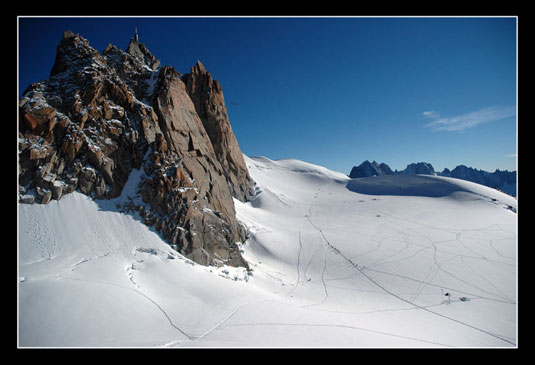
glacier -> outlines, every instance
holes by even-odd
[[[145,225],[137,212],[123,213],[119,207],[126,202],[141,173],[133,173],[119,198],[96,201],[76,191],[46,205],[18,204],[18,346],[24,348],[60,347],[149,348],[156,347],[261,348],[418,348],[422,347],[515,348],[518,340],[517,283],[517,199],[476,183],[447,177],[415,175],[351,179],[341,173],[295,159],[276,160],[244,156],[251,177],[257,182],[256,195],[247,203],[234,199],[238,220],[248,227],[248,240],[239,247],[251,270],[226,266],[219,267],[198,265],[173,250],[152,227]]]

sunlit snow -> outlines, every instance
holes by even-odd
[[[19,205],[18,270],[18,330],[20,347],[464,347],[516,347],[517,340],[517,201],[513,197],[474,183],[450,178],[418,175],[349,179],[346,175],[298,160],[275,160],[245,157],[251,176],[257,183],[257,195],[247,204],[234,199],[238,219],[248,227],[249,239],[240,247],[252,270],[228,267],[205,267],[192,262],[171,249],[153,228],[145,226],[136,214],[121,213],[116,205],[124,202],[140,175],[134,172],[122,196],[113,200],[93,200],[76,191],[46,205]]]

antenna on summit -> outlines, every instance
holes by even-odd
[[[137,27],[135,27],[135,41],[138,42],[138,38]]]

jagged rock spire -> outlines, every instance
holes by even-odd
[[[139,42],[138,37],[137,28],[135,28],[135,33],[134,38],[131,38],[130,42],[127,48],[126,52],[136,58],[151,69],[156,70],[160,67],[160,62],[148,49],[144,44]]]
[[[221,86],[205,68],[203,64],[198,60],[188,74],[183,75],[182,80],[200,118],[212,144],[215,154],[223,169],[227,183],[234,197],[242,201],[248,201],[254,193],[254,183],[249,174],[241,151],[230,124]]]

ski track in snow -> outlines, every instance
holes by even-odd
[[[419,305],[396,294],[379,283],[366,273],[367,268],[361,267],[346,256],[326,238],[323,230],[311,220],[312,210],[314,207],[314,202],[318,197],[321,190],[321,186],[316,192],[313,198],[313,202],[310,207],[309,212],[306,218],[310,224],[320,235],[326,244],[333,252],[341,257],[371,282],[385,292],[399,300],[408,304],[415,308],[423,310],[435,315],[457,323],[496,338],[512,345],[516,344],[505,337],[490,332],[456,319],[431,310],[427,307]],[[467,249],[478,255],[480,254],[465,245],[460,239],[461,234],[471,231],[483,230],[489,227],[485,227],[480,229],[473,229],[461,231],[457,233],[456,240],[460,243]],[[509,298],[496,287],[489,282],[500,294],[490,293],[504,299],[506,303],[516,304],[513,300]],[[372,267],[377,266],[377,263],[398,255],[406,249],[408,245],[393,254],[382,258],[373,264]],[[411,298],[416,298],[419,292],[423,291],[423,286],[430,284],[430,281],[420,281],[420,285]],[[445,272],[453,276],[454,275],[443,269],[434,256],[436,268]],[[439,227],[434,227],[416,222],[410,222],[429,228],[445,230]],[[382,212],[381,213],[395,219],[407,221],[409,220],[391,216]],[[468,265],[467,266],[478,275],[485,278]],[[432,243],[436,254],[437,249],[435,243]],[[480,256],[481,259],[487,260],[484,256]],[[475,288],[487,292],[479,287]],[[459,278],[455,278],[461,281],[465,282]],[[462,260],[462,256],[458,256]],[[431,242],[428,238],[423,236]]]
[[[390,311],[409,310],[415,308],[427,310],[427,307],[422,307],[403,299],[387,290],[361,271],[355,263],[346,257],[334,246],[327,240],[321,228],[315,225],[311,218],[315,200],[319,197],[321,191],[321,187],[319,187],[312,198],[312,202],[309,207],[308,212],[305,216],[305,221],[313,227],[321,236],[326,245],[325,248],[329,248],[333,252],[340,256],[353,267],[384,291],[402,301],[412,305],[414,308],[405,309],[396,308],[364,312],[358,314],[371,314]],[[333,324],[286,323],[272,323],[252,323],[242,324],[232,323],[227,326],[285,326],[308,327],[319,327],[342,328],[354,330],[365,331],[412,340],[423,343],[438,345],[446,347],[451,347],[451,345],[396,334],[389,332],[379,331],[366,328],[347,325]],[[306,284],[306,282],[301,283],[300,267],[301,263],[301,254],[304,244],[301,235],[301,228],[299,228],[299,247],[296,268],[297,276],[296,283],[286,296],[291,296],[299,284]],[[327,267],[327,261],[324,250],[324,263],[321,275],[321,280],[324,292],[324,296],[320,302],[299,306],[302,308],[312,308],[323,304],[328,297],[328,286],[324,277],[325,271]],[[309,261],[305,273],[307,271],[311,261],[314,257],[314,254]],[[421,286],[425,282],[420,282]]]
[[[251,303],[243,303],[236,308],[226,317],[214,327],[200,335],[191,337],[190,341],[195,341],[200,340],[208,336],[214,331],[223,327],[258,326],[288,326],[299,327],[338,328],[376,333],[384,335],[406,339],[421,343],[436,345],[446,347],[453,347],[448,344],[435,342],[413,337],[400,335],[395,333],[375,330],[367,328],[340,324],[321,324],[299,323],[282,322],[278,323],[273,322],[253,323],[228,323],[231,318],[241,309]],[[309,208],[308,213],[305,217],[305,221],[317,230],[326,244],[324,247],[330,249],[341,256],[361,273],[361,271],[352,261],[347,259],[339,250],[330,243],[324,235],[322,230],[315,225],[310,218],[314,205],[314,201],[318,198],[321,191],[321,187],[316,191]],[[301,235],[301,228],[299,228],[298,233],[299,248],[297,256],[296,271],[296,282],[285,297],[291,297],[298,285],[303,284],[311,283],[311,280],[301,281],[301,256],[304,245]],[[298,306],[301,308],[305,308],[317,310],[313,308],[323,304],[328,297],[328,285],[324,276],[327,265],[326,254],[324,250],[323,255],[323,267],[320,279],[324,293],[323,297],[319,302]],[[414,308],[403,309],[395,308],[365,312],[360,314],[371,314],[390,311],[409,310],[416,308],[428,310],[427,308],[410,303]],[[188,341],[179,340],[164,344],[165,347],[170,347],[187,345]],[[388,291],[364,274],[367,278],[389,294],[407,303],[407,301]],[[306,273],[315,255],[312,255],[304,271]],[[287,306],[288,303],[275,302]]]
[[[316,200],[318,199],[322,190],[322,185],[315,192],[304,220],[318,232],[327,248],[332,252],[340,257],[360,274],[367,278],[373,284],[389,295],[411,306],[411,308],[395,308],[361,312],[347,312],[353,314],[370,314],[419,309],[493,337],[509,344],[516,345],[513,341],[505,336],[490,332],[459,320],[431,310],[429,308],[442,306],[451,303],[450,301],[432,305],[423,306],[413,303],[426,286],[433,286],[464,294],[470,295],[475,299],[488,300],[511,304],[517,304],[495,287],[499,293],[487,291],[479,287],[474,286],[474,288],[494,296],[502,298],[502,300],[469,293],[455,288],[447,288],[431,283],[440,270],[450,274],[440,266],[451,260],[459,259],[467,266],[478,275],[482,276],[464,262],[462,254],[454,254],[449,258],[439,262],[436,256],[437,252],[442,252],[436,245],[441,242],[436,242],[419,232],[413,232],[430,243],[431,247],[425,246],[409,256],[395,260],[388,260],[400,255],[412,245],[407,240],[406,231],[414,231],[413,227],[397,231],[393,226],[397,224],[401,227],[400,221],[414,224],[430,229],[434,229],[456,234],[455,240],[477,256],[471,258],[481,259],[493,262],[466,246],[461,240],[461,235],[466,232],[484,230],[494,226],[465,230],[457,232],[397,217],[378,211],[378,215],[382,214],[390,219],[390,225],[384,225],[396,232],[389,236],[381,238],[374,249],[357,256],[363,256],[371,253],[381,248],[382,242],[403,235],[403,247],[391,254],[383,257],[367,267],[360,266],[342,252],[328,240],[322,228],[313,222],[312,218]],[[228,323],[232,316],[249,303],[244,303],[235,309],[222,321],[210,330],[195,338],[200,339],[205,337],[220,327],[269,326],[322,327],[341,328],[378,333],[389,336],[397,337],[440,346],[450,347],[451,345],[393,333],[348,325],[335,324],[299,323],[282,322],[244,323]],[[424,280],[419,280],[378,270],[376,268],[387,263],[398,262],[413,257],[426,250],[433,250],[433,257],[434,265],[429,268]],[[377,272],[419,282],[416,290],[408,300],[396,294],[379,283],[364,271]],[[297,253],[296,266],[296,280],[291,290],[285,296],[291,298],[299,285],[305,285],[314,283],[310,279],[306,279],[306,273],[317,254],[311,255],[304,270],[300,269],[303,263],[301,255],[307,242],[302,237],[301,227],[298,231],[299,248]],[[324,276],[328,265],[325,250],[323,256],[323,266],[320,278],[323,290],[323,298],[318,302],[303,305],[299,307],[329,312],[344,313],[314,308],[323,304],[328,297],[328,287],[332,285],[327,283]],[[302,271],[305,275],[305,281],[302,277]],[[498,249],[492,248],[499,254]],[[488,243],[492,245],[492,240]],[[505,258],[512,259],[499,255]]]
[[[141,291],[136,289],[117,284],[118,283],[107,282],[95,280],[85,280],[77,278],[69,277],[63,277],[63,279],[71,280],[76,281],[93,283],[94,284],[98,284],[112,286],[123,289],[131,291],[137,294],[146,299],[154,305],[165,317],[169,323],[169,325],[175,329],[183,335],[188,339],[192,340],[196,338],[188,334],[176,325],[166,311],[152,298]],[[136,285],[138,288],[140,287]]]
[[[262,190],[263,198],[296,215],[288,242],[280,242],[276,225],[257,220],[254,215],[245,217],[244,223],[252,227],[253,238],[245,249],[265,261],[277,256],[276,247],[288,250],[287,263],[289,269],[275,261],[251,264],[257,273],[247,285],[262,292],[226,299],[229,303],[206,303],[203,297],[197,317],[208,316],[205,321],[193,321],[171,306],[166,292],[159,298],[157,289],[143,285],[156,282],[159,262],[152,262],[152,271],[145,271],[145,259],[151,255],[161,258],[170,253],[148,246],[130,246],[130,255],[125,254],[126,250],[111,241],[109,234],[101,229],[101,220],[87,220],[86,255],[77,256],[58,270],[40,273],[38,277],[19,277],[19,285],[28,281],[52,278],[104,285],[130,291],[152,304],[176,333],[176,337],[150,345],[161,347],[185,347],[216,343],[226,331],[235,328],[252,329],[287,327],[307,329],[346,330],[385,336],[433,346],[454,347],[444,336],[428,337],[415,335],[403,328],[372,324],[371,317],[385,314],[425,312],[438,320],[452,324],[447,329],[460,327],[500,341],[506,346],[516,346],[516,339],[481,327],[480,322],[472,323],[454,312],[443,311],[451,304],[462,306],[461,300],[463,296],[474,303],[487,302],[495,305],[516,306],[516,299],[484,272],[516,274],[516,258],[507,256],[507,246],[517,237],[508,223],[456,228],[442,226],[434,221],[422,221],[383,209],[383,196],[350,196],[356,200],[345,225],[351,222],[351,231],[340,237],[340,229],[325,210],[338,183],[333,180],[315,180],[306,197],[298,201],[290,194],[284,195],[275,188]],[[38,255],[20,264],[25,268],[40,265],[61,256],[65,248],[61,240],[55,241],[51,229],[36,211],[29,209],[26,214],[34,224],[22,227]],[[124,265],[122,280],[83,276],[96,264],[109,262]],[[337,300],[343,297],[344,293],[350,293],[352,298],[371,298],[381,303],[378,308],[349,304],[337,305]],[[396,272],[393,267],[410,267],[414,261],[425,263],[419,271]],[[429,300],[430,290],[454,293],[446,298],[434,294]],[[286,167],[258,166],[259,170],[279,169],[283,172]],[[293,168],[295,174],[309,174],[309,170]],[[176,253],[177,262],[192,264]],[[400,280],[406,284],[401,290],[394,285]],[[181,298],[180,286],[176,293],[168,294]],[[344,315],[351,315],[351,320],[341,322]],[[368,240],[362,245],[357,245],[362,237]],[[271,313],[275,304],[280,312]],[[229,284],[229,293],[237,289]],[[320,315],[334,315],[315,320]],[[203,286],[209,282],[199,281]]]
[[[292,294],[301,282],[300,267],[301,254],[303,247],[303,245],[301,237],[301,229],[300,227],[298,233],[299,249],[297,259],[296,269],[297,273],[296,278],[296,282],[292,289],[291,290],[286,296],[292,296]]]

